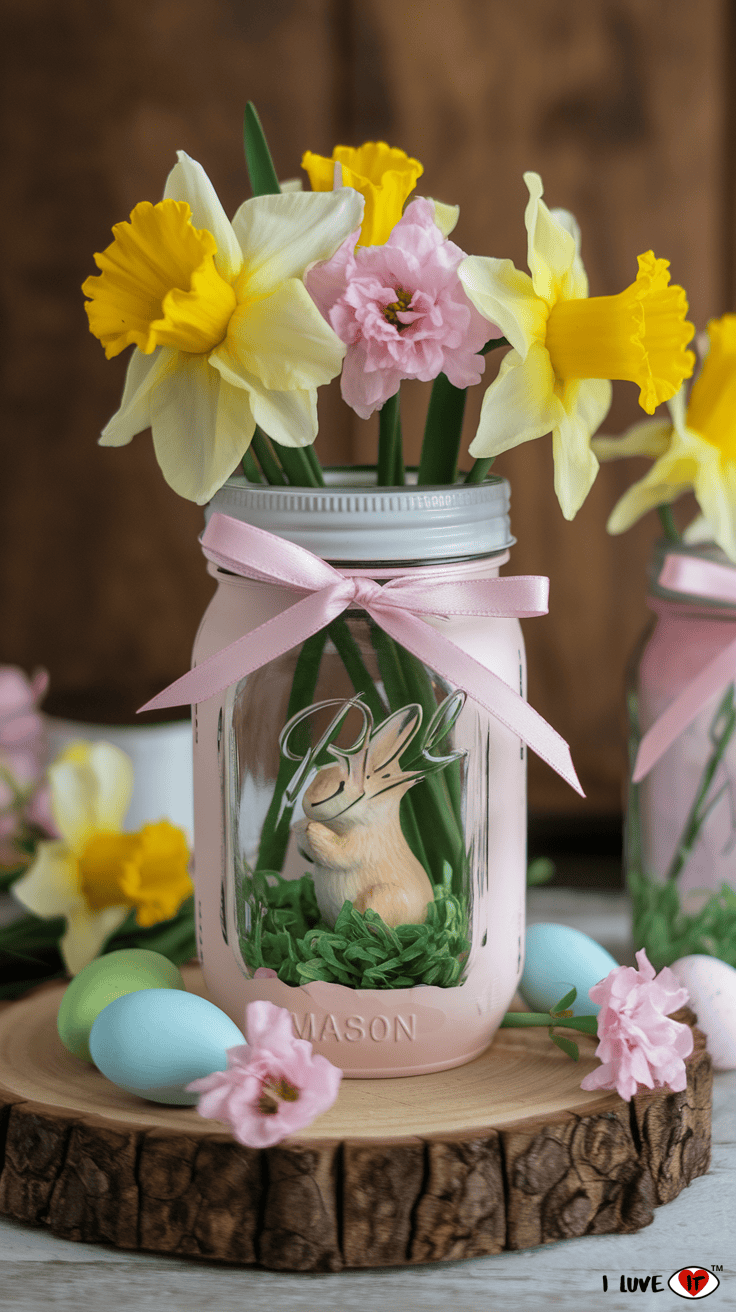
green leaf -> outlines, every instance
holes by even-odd
[[[556,867],[553,861],[546,857],[539,857],[529,863],[527,870],[527,887],[533,887],[543,885],[550,881],[554,876],[556,872]]]
[[[553,1043],[575,1061],[579,1059],[579,1050],[577,1044],[559,1035],[554,1034],[550,1028],[549,1035]]]
[[[554,1006],[550,1008],[550,1014],[554,1014],[562,1012],[570,1008],[576,999],[577,995],[577,989],[573,986],[570,991]]]
[[[436,484],[445,485],[455,483],[467,391],[453,386],[444,373],[440,373],[434,381],[428,407],[417,481],[419,485]]]
[[[246,105],[244,117],[244,145],[247,169],[251,186],[254,196],[280,193],[280,187],[268,145],[255,106],[249,101]]]

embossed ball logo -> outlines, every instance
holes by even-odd
[[[700,1267],[681,1268],[673,1274],[668,1281],[669,1288],[678,1296],[688,1299],[700,1299],[706,1297],[717,1289],[720,1283],[719,1279],[713,1272]]]

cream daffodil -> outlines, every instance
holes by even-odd
[[[572,216],[563,211],[550,211],[541,199],[543,191],[540,176],[531,172],[524,175],[530,198],[525,211],[530,276],[517,270],[509,260],[470,256],[460,266],[459,275],[471,300],[490,322],[498,325],[513,349],[503,359],[498,375],[485,394],[478,429],[469,450],[472,456],[489,457],[552,431],[556,492],[565,518],[572,519],[586,498],[599,468],[590,439],[607,414],[611,400],[611,379],[628,379],[640,385],[640,403],[649,414],[660,401],[670,398],[692,371],[695,356],[685,348],[695,329],[684,320],[688,305],[682,288],[669,286],[668,262],[648,253],[639,257],[639,273],[635,283],[617,296],[588,298],[588,282],[580,256],[579,230]]]
[[[402,216],[404,204],[424,170],[420,162],[399,149],[390,147],[384,142],[368,142],[357,148],[336,146],[330,159],[307,151],[302,158],[302,166],[308,174],[314,192],[323,192],[332,189],[335,184],[335,164],[341,165],[341,185],[353,188],[365,198],[365,210],[358,245],[383,245]],[[439,212],[438,226],[449,225],[443,235],[452,230],[452,207],[442,206]]]
[[[674,502],[682,493],[693,490],[702,513],[686,536],[690,541],[707,538],[714,541],[736,563],[736,315],[728,314],[708,325],[710,347],[699,375],[692,386],[688,403],[684,386],[668,403],[670,420],[658,418],[638,424],[620,438],[595,439],[592,446],[601,461],[638,454],[655,460],[648,473],[625,493],[612,512],[607,527],[612,534],[622,533],[651,509]],[[703,533],[704,520],[709,532]]]
[[[101,272],[84,283],[90,327],[110,357],[133,345],[121,407],[102,432],[101,445],[120,446],[150,425],[157,459],[167,481],[183,497],[204,504],[234,471],[248,447],[257,424],[278,443],[295,448],[312,443],[317,433],[316,388],[339,374],[345,348],[314,305],[301,279],[308,264],[329,258],[361,221],[364,200],[348,186],[329,194],[301,193],[259,196],[245,202],[230,223],[203,168],[183,152],[178,152],[178,162],[169,175],[162,203],[136,205],[129,221],[114,226],[114,241],[95,261]]]
[[[129,756],[110,743],[73,743],[49,769],[51,809],[59,840],[39,842],[35,860],[25,875],[13,885],[13,894],[30,911],[43,918],[62,916],[68,923],[59,947],[68,970],[73,976],[98,955],[107,938],[119,928],[134,908],[137,922],[143,928],[173,917],[193,890],[188,871],[189,854],[184,832],[166,821],[147,825],[136,834],[121,831],[133,789],[133,768]]]

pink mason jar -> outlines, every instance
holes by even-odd
[[[489,1044],[510,1002],[522,972],[526,873],[526,747],[511,729],[405,649],[355,603],[326,627],[194,707],[195,879],[199,953],[210,998],[242,1025],[245,1004],[261,998],[291,1010],[296,1032],[352,1077],[404,1076],[448,1068],[472,1060]],[[383,583],[400,577],[429,585],[494,579],[509,557],[508,483],[501,479],[447,488],[375,488],[361,471],[342,471],[339,484],[316,490],[254,486],[235,476],[207,508],[301,547],[350,576]],[[194,666],[295,604],[305,594],[295,588],[239,576],[209,561],[218,586],[196,637]],[[526,681],[524,647],[518,618],[441,615],[425,617],[434,628],[524,697]]]
[[[736,920],[731,903],[736,883],[736,652],[731,663],[726,652],[736,641],[736,606],[714,594],[708,571],[716,565],[716,590],[729,591],[736,600],[736,569],[716,546],[689,547],[660,542],[652,562],[648,604],[654,615],[632,666],[628,692],[633,766],[645,734],[660,735],[659,745],[647,753],[651,765],[639,782],[630,785],[627,819],[626,854],[628,880],[632,897],[635,947],[645,947],[651,961],[659,968],[687,954],[702,953],[719,956],[736,966]],[[664,713],[668,712],[674,729],[662,736]],[[726,665],[719,675],[713,663],[726,657]],[[674,733],[678,718],[682,726]]]

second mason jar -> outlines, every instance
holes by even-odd
[[[734,932],[734,891],[736,887],[736,699],[734,691],[735,664],[728,662],[725,675],[683,715],[681,727],[638,783],[630,783],[627,813],[626,854],[627,875],[632,898],[635,947],[644,947],[652,963],[659,969],[686,955],[715,955],[736,966],[736,936]],[[629,672],[628,701],[631,730],[631,763],[635,763],[642,738],[679,699],[686,698],[712,664],[736,642],[736,608],[698,587],[698,574],[712,565],[733,578],[727,591],[736,595],[736,569],[715,545],[687,546],[665,542],[657,543],[650,569],[648,605],[654,616],[640,643]],[[665,565],[679,573],[685,566],[690,581],[685,591],[668,586]]]
[[[523,966],[526,853],[526,748],[518,736],[394,640],[357,603],[311,637],[194,708],[195,874],[199,952],[209,996],[241,1025],[246,1003],[262,998],[292,1011],[295,1031],[349,1076],[396,1076],[440,1070],[472,1060],[488,1045],[513,997]],[[433,583],[496,578],[511,545],[506,481],[436,488],[371,488],[368,474],[344,472],[338,486],[312,490],[255,487],[235,477],[217,495],[209,508],[295,543],[348,574],[381,583],[399,577]],[[210,563],[218,587],[195,640],[195,666],[296,602],[300,590],[238,576]],[[428,616],[428,623],[524,697],[526,681],[523,640],[517,618]]]

